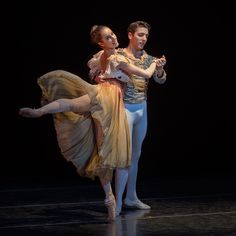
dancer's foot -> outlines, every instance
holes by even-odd
[[[114,220],[116,216],[116,203],[114,195],[112,194],[113,195],[109,195],[109,197],[105,199],[104,203],[108,210],[108,220]]]
[[[43,112],[39,109],[25,108],[21,108],[19,111],[19,115],[20,115],[24,117],[31,118],[35,118],[39,117],[43,115]]]
[[[116,207],[116,216],[119,216],[121,212],[122,206],[122,204],[117,204]]]
[[[148,205],[144,203],[138,199],[134,200],[134,201],[127,199],[124,200],[124,205],[129,208],[140,209],[144,210],[149,209],[150,209],[152,208]]]

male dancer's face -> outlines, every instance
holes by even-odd
[[[128,35],[130,42],[130,43],[135,50],[139,51],[143,50],[144,47],[148,39],[149,33],[148,29],[144,27],[138,27],[134,33],[133,35],[130,31]]]

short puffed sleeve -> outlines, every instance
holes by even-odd
[[[129,78],[130,79],[128,75],[126,73],[119,69],[117,69],[117,66],[122,62],[129,63],[129,62],[123,55],[115,54],[113,55],[111,55],[108,59],[109,61],[106,70],[104,74],[105,77],[115,78],[123,82],[128,82]]]
[[[93,56],[88,62],[87,64],[90,69],[89,74],[90,79],[92,80],[97,76],[99,75],[101,71],[100,64],[100,59],[101,55],[103,52],[104,51],[100,51],[94,55]]]

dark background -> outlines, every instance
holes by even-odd
[[[39,119],[28,119],[18,116],[18,109],[25,106],[36,107],[40,106],[40,98],[41,92],[36,82],[39,76],[51,70],[58,69],[64,69],[76,74],[88,81],[88,69],[86,65],[88,59],[99,49],[89,44],[89,29],[95,24],[104,24],[110,26],[118,36],[120,47],[125,47],[128,42],[126,30],[129,23],[138,20],[146,20],[152,27],[149,40],[144,49],[150,54],[156,56],[166,55],[167,61],[166,70],[168,75],[167,82],[162,85],[156,84],[151,80],[148,93],[148,132],[143,147],[142,157],[140,161],[139,178],[150,179],[160,176],[183,176],[187,178],[191,176],[235,176],[234,160],[236,156],[235,147],[235,105],[234,101],[235,85],[235,63],[233,51],[233,7],[226,2],[214,4],[207,1],[183,2],[160,1],[139,3],[133,2],[86,2],[81,6],[77,3],[67,1],[63,3],[46,1],[32,1],[32,3],[12,3],[7,10],[8,14],[5,20],[6,42],[3,46],[7,62],[7,86],[3,87],[4,98],[3,102],[7,101],[4,112],[3,134],[1,166],[0,176],[2,180],[39,179],[70,179],[78,181],[85,181],[77,175],[73,165],[64,160],[57,145],[55,132],[51,115],[45,116]]]

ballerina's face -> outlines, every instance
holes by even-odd
[[[106,27],[104,27],[101,31],[100,33],[101,37],[101,39],[99,43],[100,46],[104,49],[114,49],[118,47],[119,45],[118,40],[117,42],[117,38],[116,36],[110,28]]]

